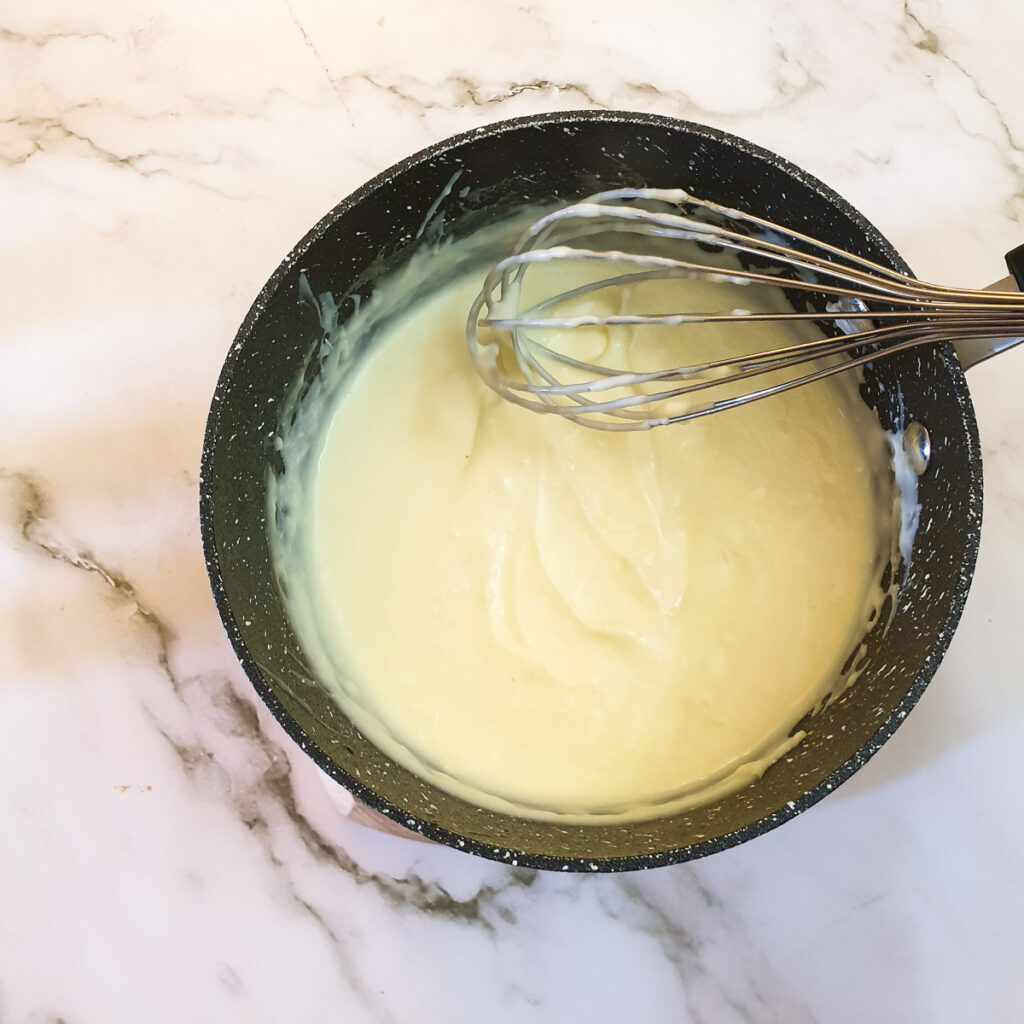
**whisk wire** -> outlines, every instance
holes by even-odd
[[[633,430],[694,419],[809,384],[886,355],[932,342],[1024,336],[1024,296],[1018,293],[967,290],[928,284],[802,233],[677,190],[616,189],[543,215],[523,233],[512,253],[492,267],[471,310],[466,332],[470,352],[483,379],[504,398],[526,408],[609,430]],[[743,355],[641,371],[624,370],[575,356],[535,337],[535,331],[562,332],[587,328],[636,327],[734,326],[783,322],[831,323],[842,333]],[[807,296],[807,310],[762,310],[581,313],[558,316],[560,307],[607,292],[622,292],[648,282],[674,279],[772,287]],[[617,271],[519,307],[525,276],[532,267],[564,261],[613,265]],[[705,391],[747,384],[764,375],[786,373],[822,359],[827,362],[805,372],[694,405],[684,401]],[[672,250],[680,243],[696,243],[697,256]],[[583,380],[561,380],[557,367],[584,375]],[[668,204],[672,212],[627,203]],[[736,265],[723,266],[722,251],[732,253]],[[605,238],[616,241],[615,247],[596,247]],[[660,383],[679,386],[650,390]]]

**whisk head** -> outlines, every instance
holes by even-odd
[[[738,406],[830,376],[887,353],[931,342],[1024,333],[1024,304],[1020,295],[946,288],[922,282],[778,224],[674,190],[624,188],[604,192],[541,216],[523,233],[513,251],[490,271],[468,317],[467,334],[470,353],[483,380],[504,398],[528,409],[555,414],[604,430],[637,430],[691,419]],[[786,343],[759,350],[757,326],[787,326]],[[651,308],[664,300],[666,280],[679,282],[670,309]],[[741,294],[743,308],[722,308],[725,298]],[[687,300],[706,303],[706,309],[684,307]]]

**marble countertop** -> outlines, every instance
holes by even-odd
[[[1024,1020],[1024,788],[1018,768],[1024,732],[1019,616],[1024,600],[1024,351],[971,370],[987,472],[984,534],[973,592],[951,650],[925,697],[892,741],[842,790],[780,830],[707,860],[636,875],[584,877],[527,873],[367,829],[346,818],[347,797],[291,744],[253,694],[222,633],[204,573],[197,517],[197,473],[206,409],[231,337],[261,285],[293,242],[341,197],[400,156],[457,131],[516,114],[573,107],[633,108],[698,120],[743,135],[794,160],[852,199],[893,241],[921,277],[976,286],[1003,277],[1002,252],[1024,241],[1024,6],[1012,0],[779,1],[483,4],[378,0],[348,6],[310,0],[232,0],[210,5],[52,0],[0,12],[0,310],[0,1023],[13,1024],[552,1021],[827,1024],[1007,1022]]]

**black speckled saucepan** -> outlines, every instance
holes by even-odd
[[[424,836],[489,858],[547,869],[596,871],[646,868],[708,855],[765,833],[817,802],[862,766],[893,733],[920,697],[944,655],[964,607],[978,550],[982,510],[982,469],[975,418],[961,366],[950,346],[926,348],[881,359],[866,374],[865,395],[888,430],[904,415],[926,425],[934,447],[929,468],[920,479],[921,520],[911,565],[889,631],[874,628],[868,636],[867,666],[857,683],[806,725],[808,736],[754,784],[712,805],[643,823],[580,826],[539,823],[481,809],[446,793],[398,766],[361,735],[318,687],[298,682],[310,671],[284,610],[270,558],[265,512],[268,474],[281,471],[272,444],[285,394],[322,336],[317,316],[300,297],[300,271],[315,295],[330,291],[343,311],[353,308],[345,297],[372,292],[373,278],[404,261],[425,239],[419,227],[441,206],[445,234],[465,235],[524,204],[573,199],[614,186],[684,187],[696,195],[808,231],[833,244],[907,273],[907,266],[883,236],[842,198],[806,173],[770,152],[708,127],[645,114],[586,111],[525,118],[495,124],[437,144],[397,164],[342,201],[305,236],[272,275],[245,318],[224,365],[210,411],[202,459],[201,518],[205,555],[216,602],[232,644],[255,689],[287,731],[321,768],[372,807]]]

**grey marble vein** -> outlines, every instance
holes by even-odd
[[[454,103],[461,106],[487,108],[498,106],[523,93],[530,92],[552,92],[562,95],[574,95],[592,106],[602,108],[608,106],[592,94],[587,87],[579,83],[554,81],[543,79],[510,82],[486,92],[483,86],[463,76],[450,75],[436,83],[429,83],[412,78],[389,80],[368,71],[331,78],[340,87],[355,82],[363,82],[404,102],[423,110],[440,108],[447,109]],[[639,85],[635,89],[649,93],[657,91],[653,86]]]
[[[120,153],[100,144],[89,134],[74,129],[66,123],[67,115],[76,110],[96,108],[94,101],[71,104],[58,114],[29,116],[0,120],[0,124],[11,125],[20,130],[22,140],[27,144],[22,151],[12,154],[0,152],[0,164],[12,167],[25,164],[38,154],[51,151],[69,143],[77,143],[85,149],[90,157],[114,167],[129,171],[142,177],[165,177],[210,192],[228,200],[234,200],[241,197],[194,176],[189,176],[169,166],[154,166],[149,163],[158,159],[178,164],[191,162],[192,166],[214,166],[219,163],[219,157],[207,159],[194,154],[187,156],[179,152],[143,149]]]
[[[507,890],[531,887],[537,872],[525,869],[507,868],[505,882],[498,886],[484,886],[473,896],[464,900],[453,899],[439,884],[425,882],[414,874],[398,879],[364,869],[342,849],[325,839],[300,810],[293,787],[291,765],[281,746],[267,735],[252,704],[238,695],[228,680],[208,676],[197,680],[217,714],[216,721],[220,730],[243,738],[258,750],[265,766],[256,784],[248,792],[231,794],[232,803],[244,825],[263,842],[269,841],[271,825],[266,812],[267,805],[279,808],[309,854],[322,863],[341,870],[361,886],[368,886],[389,904],[400,909],[410,909],[460,922],[478,925],[487,931],[494,931],[494,924],[488,915],[492,911],[507,922],[510,911],[497,905],[497,898]],[[187,773],[204,777],[208,781],[218,781],[215,753],[198,742],[184,745],[176,742],[164,731]],[[226,776],[218,779],[223,788],[228,788]]]
[[[292,884],[290,888],[291,896],[325,936],[333,958],[342,976],[364,1006],[374,1009],[377,1019],[386,1023],[394,1020],[391,1014],[376,1000],[372,998],[364,978],[358,966],[358,959],[347,945],[343,938],[330,924],[324,916],[307,900],[300,896]],[[286,866],[274,857],[274,862],[281,867]]]
[[[777,98],[791,104],[812,93],[818,92],[824,88],[825,84],[819,76],[813,72],[796,50],[778,41],[773,48],[777,63],[776,75],[773,84]],[[782,67],[791,66],[798,68],[803,78],[803,82],[794,82],[782,73]],[[777,103],[773,105],[777,110],[781,104]]]
[[[926,24],[911,6],[911,0],[904,0],[903,5],[904,20],[915,48],[942,61],[957,71],[969,85],[975,96],[989,111],[998,127],[1001,136],[1000,140],[992,139],[990,135],[967,127],[955,111],[950,110],[963,133],[995,148],[1003,164],[1017,184],[1014,199],[1024,198],[1024,150],[1014,134],[1000,105],[983,87],[962,61],[953,56],[938,34]]]
[[[456,900],[436,883],[428,883],[414,875],[398,879],[364,869],[342,849],[326,840],[300,811],[292,783],[290,762],[279,744],[265,733],[253,703],[240,697],[228,680],[213,674],[184,681],[172,668],[172,650],[176,635],[167,623],[142,601],[134,585],[123,574],[99,561],[86,547],[78,548],[47,533],[43,527],[52,518],[42,483],[26,473],[0,470],[0,478],[12,481],[18,489],[16,524],[22,538],[35,550],[74,569],[94,575],[129,606],[153,639],[156,664],[177,697],[184,698],[186,687],[198,687],[205,695],[220,733],[240,737],[252,745],[267,765],[251,790],[233,793],[228,775],[218,763],[216,753],[197,736],[184,743],[177,740],[154,718],[155,727],[171,746],[188,775],[202,779],[221,793],[230,793],[231,801],[243,824],[266,844],[271,830],[264,806],[268,800],[281,810],[308,852],[315,858],[348,874],[358,885],[370,887],[390,905],[495,930],[489,912],[508,922],[510,911],[495,904],[506,890],[531,887],[536,877],[534,870],[507,868],[503,884],[483,887],[469,899]]]
[[[660,88],[647,80],[617,80],[608,95],[602,96],[596,89],[581,81],[538,78],[515,80],[486,86],[463,75],[448,75],[435,81],[428,81],[410,76],[386,77],[378,73],[361,72],[330,78],[340,88],[362,82],[420,110],[445,110],[462,107],[479,110],[492,110],[525,93],[549,95],[594,108],[647,109],[656,104],[675,116],[708,121],[731,122],[757,114],[771,104],[773,111],[785,110],[820,88],[821,82],[802,61],[792,61],[803,72],[803,83],[791,83],[777,76],[772,97],[764,102],[735,109],[719,109],[699,103],[684,90]],[[779,45],[776,52],[780,65],[791,58],[787,50]]]
[[[678,975],[681,989],[687,994],[693,1024],[719,1024],[728,1021],[774,1024],[777,1020],[792,1024],[816,1024],[813,1012],[770,966],[747,933],[742,920],[725,899],[702,882],[698,867],[680,865],[658,872],[656,876],[618,876],[602,894],[602,903],[609,916],[651,936]]]
[[[334,84],[328,67],[316,45],[306,30],[289,0],[283,0],[288,15],[302,37],[303,44],[310,53],[321,70],[327,82],[333,89]]]
[[[157,641],[157,661],[176,691],[180,691],[180,686],[169,666],[169,649],[174,633],[154,612],[141,602],[133,585],[119,572],[102,564],[89,549],[72,547],[54,536],[47,536],[43,526],[52,517],[42,484],[35,478],[22,471],[11,471],[0,468],[0,479],[10,480],[18,490],[16,526],[23,540],[34,549],[48,557],[71,567],[99,577],[117,596],[129,604]]]
[[[7,42],[37,48],[42,48],[57,40],[80,40],[99,39],[114,43],[118,42],[116,37],[104,32],[98,31],[55,30],[35,33],[22,33],[0,26],[0,42]]]

